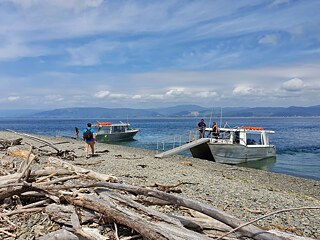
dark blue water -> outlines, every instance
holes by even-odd
[[[228,119],[224,118],[222,126],[226,123],[232,127],[246,125],[258,126],[267,129],[273,130],[277,133],[270,135],[271,143],[275,145],[277,150],[277,155],[276,160],[273,159],[264,161],[260,161],[243,165],[246,167],[251,167],[273,172],[284,173],[290,175],[306,178],[320,180],[320,118],[232,118]],[[167,149],[173,147],[173,137],[176,139],[175,145],[180,141],[179,137],[182,136],[182,143],[188,138],[188,131],[194,129],[199,119],[194,119],[188,118],[186,119],[130,119],[131,126],[141,130],[136,136],[134,141],[120,143],[123,145],[154,150],[157,150],[157,142],[159,148],[165,147]],[[52,136],[74,136],[74,128],[77,127],[81,130],[85,127],[87,122],[94,122],[94,120],[88,119],[34,119],[0,118],[0,130],[10,129],[20,132],[40,134]],[[127,119],[112,119],[113,122],[124,121]],[[103,121],[111,119],[97,119]],[[210,119],[205,119],[208,124]],[[182,154],[188,155],[189,151]],[[218,122],[220,119],[213,119]]]

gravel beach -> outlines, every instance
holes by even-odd
[[[82,165],[81,167],[116,176],[121,182],[141,186],[151,186],[155,184],[168,185],[180,185],[176,188],[182,189],[180,195],[206,203],[237,217],[245,221],[250,221],[274,211],[291,208],[310,207],[320,207],[320,181],[310,180],[248,168],[219,164],[214,162],[177,155],[161,159],[154,158],[156,152],[152,151],[109,144],[96,143],[96,155],[88,159],[84,158],[84,143],[79,139],[42,136],[37,136],[54,144],[58,148],[64,150],[73,150],[78,157],[69,163],[97,163],[93,165]],[[270,229],[274,229],[284,231],[298,235],[320,239],[320,209],[315,210],[296,210],[273,215],[257,222],[257,225]],[[23,147],[29,149],[29,144],[40,147],[42,144],[14,133],[3,131],[0,138],[10,140],[23,137]],[[47,165],[47,157],[41,157],[40,162],[36,167],[43,168]],[[0,155],[5,155],[4,150]]]

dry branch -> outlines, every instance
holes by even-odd
[[[48,162],[54,164],[68,169],[72,171],[74,171],[80,174],[86,174],[86,176],[87,176],[94,179],[102,181],[110,181],[114,182],[117,181],[117,177],[104,174],[100,173],[90,170],[85,169],[80,167],[75,166],[62,160],[57,158],[49,157],[49,158]]]

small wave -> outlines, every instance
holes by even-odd
[[[295,147],[295,146],[284,148],[277,148],[277,153],[280,154],[288,154],[292,155],[298,153],[305,153],[320,154],[320,148],[317,144],[317,146],[299,146]]]

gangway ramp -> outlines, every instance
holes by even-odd
[[[154,156],[157,158],[162,158],[171,155],[176,154],[182,151],[184,151],[199,145],[209,142],[211,140],[208,138],[201,138],[185,144],[175,148],[169,150],[164,152],[159,153]]]

